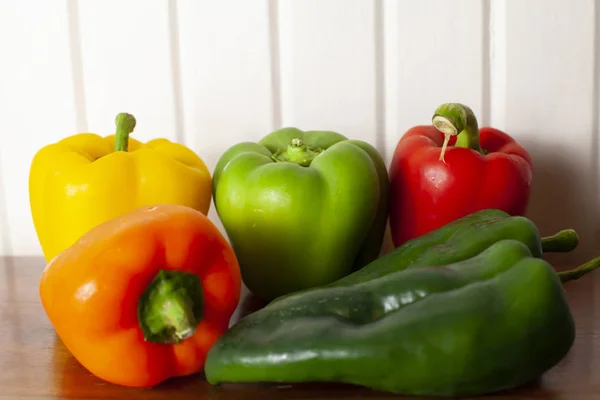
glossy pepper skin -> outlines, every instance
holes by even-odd
[[[389,171],[390,181],[390,225],[393,242],[396,247],[411,239],[443,226],[453,220],[482,209],[500,209],[512,215],[524,215],[527,209],[533,177],[533,164],[528,152],[507,134],[497,129],[487,127],[479,129],[476,117],[470,108],[461,104],[444,104],[437,109],[433,117],[433,124],[428,126],[416,126],[407,131],[399,141],[395,149]]]
[[[332,282],[360,268],[378,256],[381,249],[387,218],[388,184],[387,170],[381,157],[374,147],[362,141],[350,140],[338,133],[326,131],[304,131],[294,128],[283,128],[269,134],[257,143],[245,142],[234,145],[222,155],[214,171],[213,194],[216,209],[239,260],[244,283],[257,296],[267,300],[292,292]]]
[[[192,374],[202,370],[208,350],[228,328],[230,318],[238,304],[241,287],[239,267],[232,248],[215,226],[203,213],[188,207],[167,204],[141,208],[96,226],[82,236],[75,244],[59,254],[44,268],[39,287],[41,302],[48,317],[62,341],[75,358],[94,375],[111,383],[133,387],[153,386],[168,378]]]
[[[538,377],[557,363],[567,354],[574,340],[575,328],[559,277],[550,264],[532,254],[522,242],[501,239],[474,257],[444,266],[426,266],[395,272],[382,277],[348,286],[332,286],[307,290],[289,295],[244,318],[219,339],[209,352],[205,372],[208,382],[214,384],[225,382],[297,382],[326,381],[348,383],[405,395],[432,396],[460,396],[481,395],[516,387]],[[583,268],[587,272],[600,265],[600,258]],[[573,277],[565,274],[565,282]]]
[[[526,245],[533,257],[542,257],[545,252],[568,252],[574,250],[579,242],[578,234],[572,229],[566,229],[548,237],[541,237],[539,230],[533,222],[524,216],[511,216],[502,210],[492,209],[484,209],[467,215],[451,222],[435,230],[406,242],[402,245],[375,260],[360,270],[338,280],[333,285],[347,285],[370,280],[376,278],[405,269],[423,266],[437,266],[461,261],[473,257],[498,241],[508,239],[518,241]]]
[[[155,139],[144,144],[128,136],[135,126],[135,119],[130,114],[119,114],[116,120],[117,134],[104,137],[89,133],[77,134],[41,148],[32,160],[29,178],[30,205],[33,221],[46,261],[50,260],[71,245],[86,232],[96,225],[145,205],[154,204],[178,204],[191,207],[207,215],[211,200],[211,176],[205,164],[193,151],[182,145],[163,139]]]

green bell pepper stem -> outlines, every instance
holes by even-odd
[[[462,147],[472,149],[484,155],[484,152],[480,145],[478,123],[473,111],[467,106],[459,103],[445,103],[437,108],[432,118],[432,122],[435,127],[445,135],[444,141],[439,160],[445,162],[444,158],[450,138],[454,136],[458,135],[455,147]]]
[[[274,161],[283,162],[292,162],[302,166],[307,167],[311,164],[312,160],[322,152],[322,149],[314,149],[304,144],[302,140],[298,138],[294,138],[286,150],[278,150],[272,157]]]
[[[136,124],[136,120],[132,115],[125,113],[121,113],[117,115],[115,122],[116,124],[116,129],[114,145],[114,151],[128,151],[128,141],[130,133],[132,133],[134,129]]]
[[[598,257],[574,269],[566,271],[563,271],[558,274],[560,278],[563,283],[578,279],[600,267],[600,257]]]
[[[551,236],[541,238],[542,249],[544,253],[551,252],[569,252],[575,249],[579,243],[579,238],[576,232],[572,229],[566,229],[558,232]]]
[[[198,323],[202,320],[203,300],[202,286],[199,278],[195,275],[179,271],[161,270],[145,290],[138,302],[138,319],[146,341],[165,344],[178,343],[194,334]]]

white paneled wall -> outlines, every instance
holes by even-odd
[[[69,10],[67,1],[12,1],[0,0],[0,115],[0,169],[2,185],[0,203],[3,222],[1,243],[5,254],[27,254],[40,252],[30,214],[28,196],[28,175],[31,158],[41,145],[58,140],[64,136],[84,127],[76,127],[76,121],[73,72],[71,60]]]
[[[438,105],[447,102],[462,102],[469,105],[477,115],[481,126],[489,123],[489,51],[489,2],[468,0],[442,1],[400,1],[390,0],[385,3],[385,38],[386,80],[385,87],[387,102],[385,141],[389,161],[400,135],[414,125],[429,124],[433,113]]]
[[[599,116],[600,1],[586,0],[55,0],[0,0],[0,177],[0,255],[41,255],[30,215],[27,182],[31,158],[41,146],[78,132],[113,133],[116,113],[131,112],[138,121],[134,136],[142,141],[161,136],[187,144],[205,160],[211,171],[223,150],[241,140],[256,140],[280,126],[296,126],[302,129],[329,129],[373,143],[389,162],[400,135],[413,125],[429,124],[432,113],[441,102],[456,101],[466,103],[477,113],[481,127],[490,124],[516,137],[533,155],[536,171],[529,215],[546,235],[568,226],[578,229],[582,242],[571,263],[600,254]],[[210,217],[220,226],[213,207]]]
[[[526,0],[528,7],[521,7],[518,1],[507,1],[502,23],[505,38],[503,59],[497,59],[505,73],[501,89],[504,113],[497,120],[497,125],[513,133],[532,154],[537,176],[528,214],[546,230],[557,230],[567,225],[576,227],[582,238],[582,244],[591,254],[600,255],[600,199],[598,189],[598,101],[598,70],[597,58],[600,44],[597,32],[599,9],[595,9],[600,3],[592,0],[570,1]]]
[[[359,137],[376,145],[378,133],[377,97],[381,88],[376,85],[380,56],[376,51],[377,33],[382,27],[375,24],[375,16],[382,11],[380,1],[348,0],[333,1],[311,0],[300,1],[285,0],[279,2],[279,39],[282,124],[286,126],[315,127],[340,131],[348,136]]]

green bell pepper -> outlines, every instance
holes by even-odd
[[[377,257],[380,252],[387,220],[388,202],[388,176],[384,161],[374,147],[362,141],[350,140],[338,133],[327,131],[304,131],[294,128],[285,128],[270,133],[257,143],[247,142],[237,144],[227,150],[220,158],[213,174],[213,191],[215,208],[238,258],[244,283],[256,295],[267,300],[296,291],[330,283],[362,267]]]
[[[549,263],[533,255],[527,245],[515,240],[499,240],[472,258],[443,266],[425,266],[392,272],[384,276],[346,286],[315,288],[289,295],[244,318],[223,335],[209,351],[205,367],[206,378],[211,385],[226,382],[342,382],[405,395],[430,396],[463,396],[480,395],[516,387],[536,378],[559,362],[571,348],[575,335],[574,323],[560,282],[577,278],[600,265],[600,258],[573,271],[557,274]]]

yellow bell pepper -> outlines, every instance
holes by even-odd
[[[193,151],[183,145],[164,139],[155,139],[144,144],[128,136],[135,127],[135,117],[123,112],[116,117],[116,134],[103,137],[90,133],[77,134],[41,148],[33,158],[29,178],[30,205],[34,226],[47,262],[76,242],[83,234],[99,224],[143,206],[158,204],[178,204],[193,208],[207,215],[210,206],[212,182],[210,173],[205,164]]]

